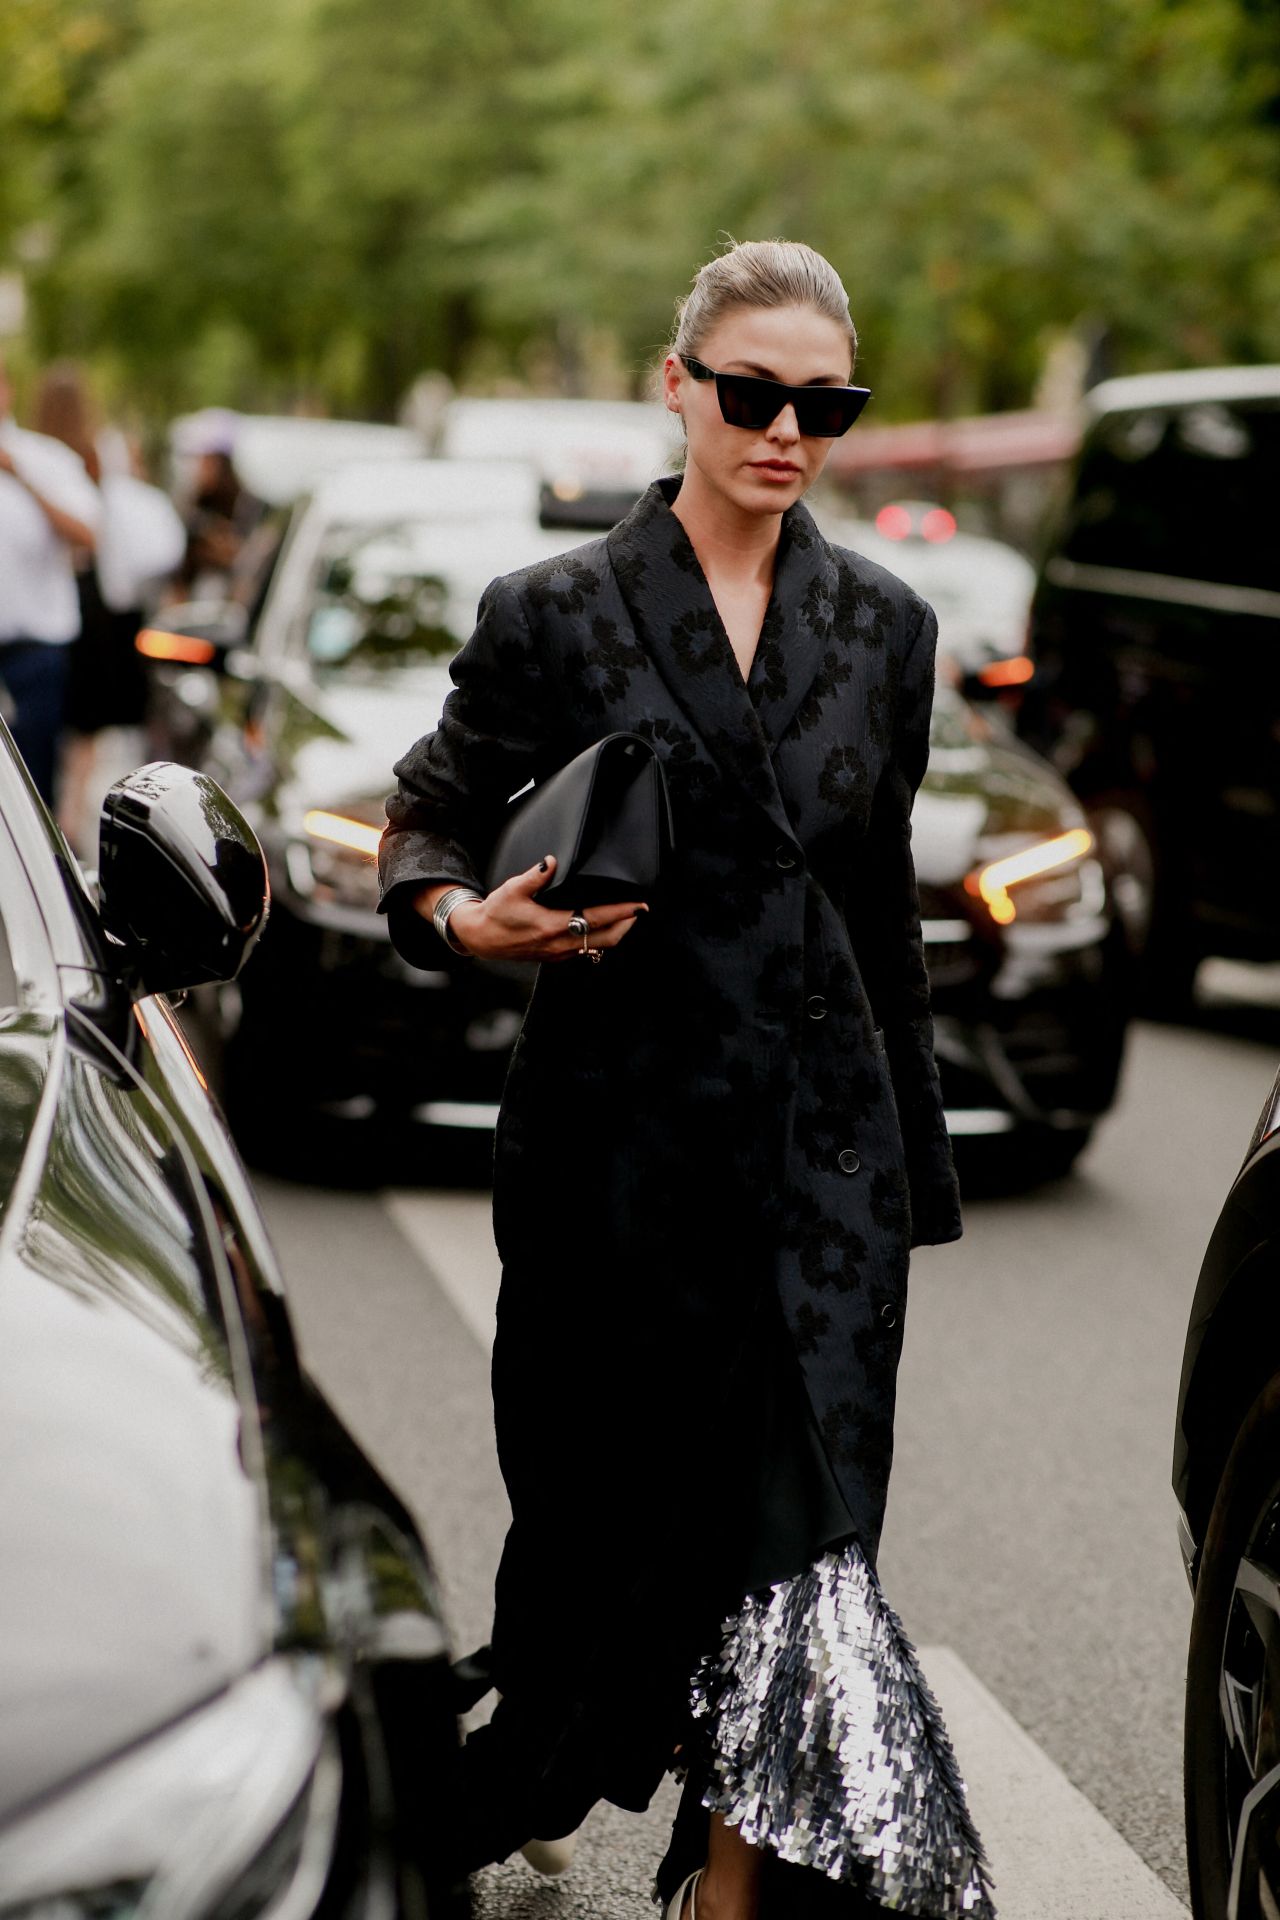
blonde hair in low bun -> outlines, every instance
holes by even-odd
[[[803,243],[777,240],[734,242],[698,269],[690,293],[678,302],[671,346],[678,354],[698,356],[701,344],[724,316],[737,308],[802,306],[831,318],[845,333],[849,343],[851,368],[856,357],[857,335],[850,313],[847,293],[836,271],[824,257]]]

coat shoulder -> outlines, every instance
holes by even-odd
[[[579,613],[600,590],[608,576],[609,560],[606,539],[601,537],[527,565],[493,581],[485,596],[505,595],[515,599],[527,615],[541,615],[549,611],[567,614]]]
[[[902,616],[905,633],[913,634],[928,605],[919,593],[887,568],[852,549],[828,541],[827,545],[835,563],[847,583],[864,591],[869,589],[886,600]]]

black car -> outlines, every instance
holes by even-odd
[[[1173,1477],[1180,1513],[1179,1540],[1195,1595],[1186,1684],[1185,1771],[1188,1852],[1194,1910],[1199,1920],[1251,1920],[1280,1911],[1280,1079],[1278,1074],[1203,1259],[1190,1317],[1178,1402]]]
[[[375,857],[394,760],[436,721],[449,688],[448,661],[472,627],[477,598],[492,574],[562,550],[572,538],[559,507],[541,527],[536,476],[512,465],[410,460],[332,474],[298,512],[256,624],[223,660],[221,717],[209,736],[204,759],[253,822],[272,866],[273,925],[238,983],[205,1008],[201,1049],[219,1075],[233,1129],[251,1157],[303,1160],[298,1106],[334,1120],[380,1117],[395,1123],[385,1137],[402,1141],[407,1117],[444,1136],[472,1135],[474,1173],[484,1173],[506,1067],[531,986],[531,967],[460,959],[429,939],[427,967],[408,966],[391,947],[377,904]],[[941,687],[935,709],[930,767],[916,805],[913,833],[948,1121],[962,1158],[1032,1177],[1064,1170],[1114,1095],[1127,1015],[1127,945],[1113,909],[1113,878],[1099,861],[1081,809],[1061,779],[1002,725]],[[192,668],[170,663],[157,710],[176,738],[211,697],[208,675],[183,698]],[[613,521],[619,501],[569,503],[586,538],[593,509]],[[147,643],[180,652],[181,635]]]
[[[912,840],[934,1017],[936,1050],[946,1114],[961,1178],[1018,1182],[1065,1173],[1113,1102],[1122,1063],[1131,997],[1131,958],[1125,928],[1114,907],[1114,886],[1077,802],[1044,761],[1020,743],[999,720],[940,685],[935,696],[928,770],[914,804]]]
[[[1103,839],[1121,833],[1149,874],[1151,931],[1144,962],[1143,992],[1152,1010],[1176,1012],[1189,1003],[1199,960],[1211,954],[1256,961],[1280,958],[1280,910],[1273,887],[1259,883],[1280,863],[1280,659],[1275,642],[1280,609],[1280,553],[1273,527],[1274,481],[1280,446],[1280,368],[1263,366],[1151,375],[1105,383],[1086,398],[1088,424],[1065,515],[1045,559],[1033,605],[1029,646],[1036,672],[1021,694],[1019,731],[1066,776]]]
[[[271,1915],[452,1920],[468,1907],[445,1862],[457,1737],[440,1603],[415,1524],[301,1370],[274,1259],[252,1193],[164,993],[233,975],[261,925],[267,900],[262,852],[243,821],[208,777],[166,764],[144,768],[112,788],[104,813],[100,893],[93,899],[0,725],[0,1408],[7,1461],[0,1492],[0,1912],[24,1920],[233,1920]]]

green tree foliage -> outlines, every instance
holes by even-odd
[[[602,339],[635,379],[666,337],[674,300],[721,233],[806,237],[845,273],[881,418],[1026,403],[1050,337],[1082,321],[1107,330],[1118,367],[1280,357],[1280,29],[1263,0],[1057,0],[858,0],[654,0],[631,10],[583,0],[280,0],[272,10],[229,0],[20,0],[0,23],[0,136],[12,158],[0,194],[0,246],[45,222],[56,242],[34,277],[43,348],[96,348],[153,404],[216,398],[260,405],[306,395],[346,409],[387,412],[418,371],[550,367],[567,385],[591,379]]]

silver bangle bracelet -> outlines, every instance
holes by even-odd
[[[432,911],[432,919],[435,930],[444,943],[455,953],[466,955],[469,951],[450,934],[448,923],[450,914],[459,905],[465,902],[482,900],[484,896],[482,892],[472,886],[461,885],[450,888],[439,897]]]

